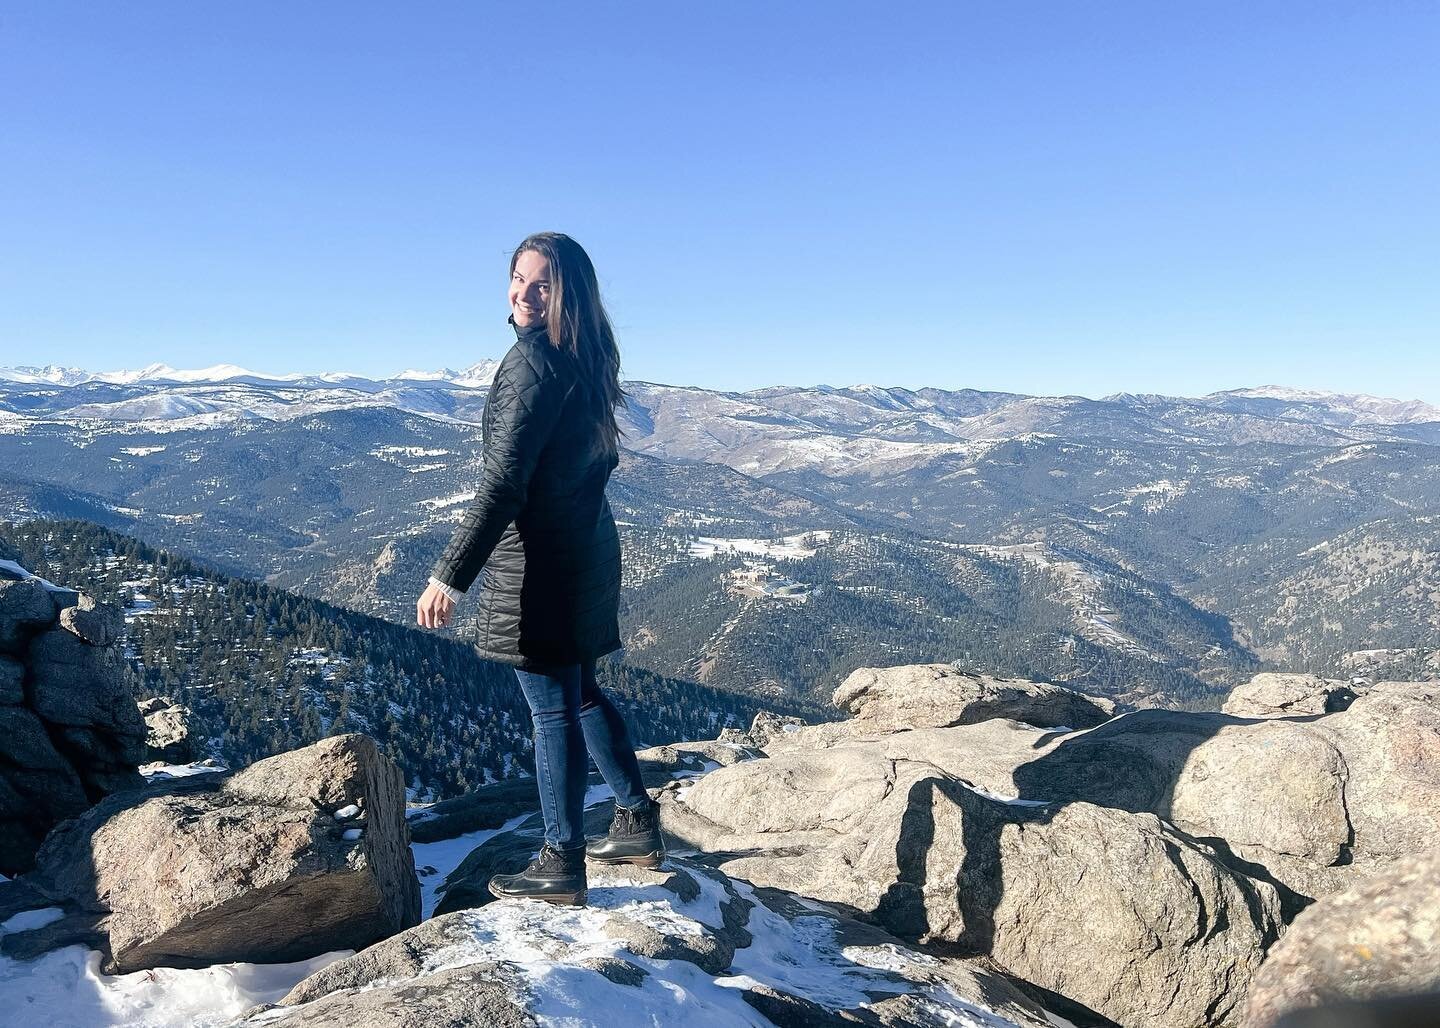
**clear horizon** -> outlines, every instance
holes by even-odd
[[[413,372],[462,372],[486,360],[498,361],[502,353],[460,368],[400,368],[388,374],[363,375],[343,367],[299,371],[277,372],[271,369],[239,366],[229,361],[203,368],[183,368],[168,366],[173,372],[186,373],[233,367],[263,378],[279,381],[312,377],[349,375],[374,381],[399,380]],[[1273,382],[1232,386],[1212,391],[1212,393],[1275,390],[1324,393],[1334,396],[1359,396],[1371,399],[1429,403],[1423,396],[1386,396],[1329,389],[1305,390],[1286,383]],[[916,391],[926,388],[944,388],[894,382],[834,382],[817,381],[813,382],[772,382],[750,388],[755,390],[769,388],[894,388]],[[77,366],[52,364],[48,366],[99,376],[137,373],[152,367],[166,366],[162,361],[135,368],[82,368]],[[698,382],[665,382],[625,375],[624,381],[679,388],[696,388],[720,392],[744,393],[746,389],[724,389]],[[1038,398],[1047,397],[1078,396],[1083,399],[1100,400],[1124,391],[1109,394],[1047,393],[991,389],[982,386],[961,386],[982,392],[1013,392]],[[44,370],[46,366],[22,365],[0,365],[0,371]],[[1178,399],[1198,398],[1208,394],[1172,394],[1156,394]]]
[[[0,366],[337,368],[373,378],[495,359],[510,343],[503,293],[507,251],[528,232],[551,227],[573,234],[593,254],[621,342],[624,378],[733,391],[777,385],[866,383],[1093,397],[1123,392],[1192,396],[1265,384],[1440,403],[1440,141],[1426,128],[1440,116],[1440,7],[1222,3],[1184,11],[1131,2],[1096,6],[917,3],[894,11],[843,2],[812,11],[744,3],[706,10],[644,3],[611,10],[563,2],[540,11],[436,2],[419,15],[375,4],[102,7],[64,0],[8,9],[0,23],[0,161]]]

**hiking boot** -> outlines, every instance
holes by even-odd
[[[606,836],[588,843],[585,851],[587,858],[606,864],[628,863],[649,868],[659,867],[664,858],[664,846],[659,826],[659,805],[650,799],[646,804],[633,810],[617,804],[612,822]]]
[[[488,885],[490,893],[498,898],[535,898],[562,905],[584,906],[587,899],[587,884],[584,861],[585,853],[582,849],[558,850],[545,843],[536,858],[522,871],[516,874],[493,876]]]

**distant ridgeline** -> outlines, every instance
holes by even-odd
[[[483,782],[533,771],[529,716],[511,669],[479,658],[469,645],[212,570],[86,521],[0,522],[0,536],[19,552],[22,565],[36,575],[84,590],[125,610],[127,625],[126,653],[137,697],[167,695],[189,706],[201,719],[216,755],[234,767],[345,731],[369,733],[405,771],[408,783],[420,792],[449,797]],[[599,680],[612,693],[639,745],[713,737],[726,725],[747,725],[761,704],[756,699],[602,660]],[[814,719],[825,716],[817,707],[775,698],[765,707]]]

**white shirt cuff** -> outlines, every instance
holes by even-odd
[[[429,579],[429,583],[437,588],[454,603],[458,604],[464,593],[457,589],[440,581],[432,575]]]

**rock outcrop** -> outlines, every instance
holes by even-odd
[[[791,715],[779,715],[767,710],[761,710],[755,715],[749,728],[743,731],[732,728],[723,729],[718,737],[717,742],[757,748],[764,748],[771,740],[785,732],[804,726],[806,722],[801,718]]]
[[[1001,691],[938,664],[858,673],[836,692],[836,702],[856,713],[849,721],[796,728],[770,738],[764,759],[726,767],[662,791],[662,822],[677,844],[710,853],[724,872],[841,906],[906,938],[950,944],[994,959],[1008,972],[1121,1024],[1218,1025],[1234,1023],[1251,977],[1286,923],[1315,898],[1335,892],[1440,838],[1440,691],[1425,683],[1381,683],[1327,713],[1265,717],[1145,710],[1114,717],[1086,731],[1039,728],[1021,718],[1054,726],[1067,703],[1056,688],[1003,684],[1008,703],[974,708],[969,697]],[[1025,706],[1034,699],[1051,705],[1047,715]]]
[[[1075,1021],[1178,1028],[1237,1025],[1257,974],[1251,1009],[1301,990],[1312,1000],[1368,997],[1389,990],[1434,988],[1427,970],[1437,966],[1435,872],[1411,865],[1440,835],[1440,690],[1426,683],[1380,683],[1341,700],[1323,680],[1305,703],[1278,700],[1263,711],[1253,689],[1249,715],[1142,710],[1102,720],[1107,708],[1054,687],[988,680],[931,665],[858,673],[835,696],[855,716],[835,724],[768,724],[761,733],[728,733],[729,751],[688,744],[657,748],[646,755],[659,776],[662,821],[675,852],[688,852],[758,893],[798,897],[910,941],[943,959],[983,958]],[[483,886],[491,875],[520,868],[541,841],[538,817],[479,846],[450,877],[439,907],[442,920],[490,902]],[[876,1023],[860,1012],[815,1006],[813,995],[755,984],[745,1001],[777,1024]],[[1382,878],[1396,879],[1379,922],[1341,904],[1346,913],[1320,922],[1330,899],[1300,914],[1318,896],[1347,897]],[[1341,965],[1384,944],[1392,950],[1357,971]],[[726,953],[697,944],[691,959],[716,967]],[[591,808],[587,831],[602,831],[608,810]],[[1327,992],[1313,981],[1330,964],[1337,984]],[[1297,913],[1310,934],[1283,934]],[[644,947],[681,946],[649,934]]]
[[[1355,838],[1350,850],[1355,863],[1367,868],[1432,847],[1440,837],[1440,682],[1379,682],[1345,711],[1322,719],[1314,726],[1331,737],[1344,758],[1348,776],[1345,787],[1346,803]]]
[[[204,742],[193,712],[188,708],[167,698],[153,697],[137,704],[147,727],[146,743],[147,761],[171,764],[186,764],[204,758]]]
[[[853,715],[852,728],[891,731],[901,728],[950,727],[1003,718],[1045,728],[1088,728],[1108,720],[1114,713],[1114,703],[1050,684],[1014,679],[1002,679],[962,671],[949,664],[924,664],[882,668],[859,668],[845,679],[832,695],[833,704]]]
[[[1273,1028],[1289,1013],[1351,1001],[1366,1001],[1401,995],[1440,993],[1440,865],[1440,849],[1433,845],[1426,851],[1401,859],[1377,874],[1319,902],[1300,915],[1268,957],[1249,994],[1244,1024],[1248,1028]]]
[[[1222,1024],[1280,928],[1280,902],[1273,888],[1232,871],[1211,852],[1153,817],[1084,803],[1052,805],[1009,802],[988,796],[930,763],[889,759],[871,744],[785,753],[712,773],[686,789],[662,793],[662,820],[672,836],[709,853],[734,854],[717,865],[728,874],[833,903],[909,939],[957,944],[963,952],[991,957],[1011,973],[1123,1024]]]
[[[38,855],[38,869],[18,883],[71,913],[77,936],[88,940],[98,931],[110,955],[109,968],[121,972],[156,966],[201,966],[224,961],[285,962],[343,948],[360,948],[419,921],[419,890],[410,852],[401,772],[365,735],[345,735],[261,761],[221,782],[179,783],[156,796],[151,790],[115,795],[50,833]],[[4,937],[5,952],[30,953],[34,943],[22,933]]]
[[[1322,678],[1311,674],[1268,673],[1255,674],[1249,682],[1232,689],[1221,710],[1226,714],[1254,718],[1309,716],[1338,712],[1347,708],[1358,696],[1348,682]]]
[[[524,983],[518,980],[512,967],[492,961],[482,961],[400,979],[335,991],[288,1012],[282,1024],[304,1028],[457,1028],[472,1026],[488,1028],[534,1028],[536,1021],[526,1006]],[[241,1024],[266,1025],[272,1023],[266,1013],[259,1013]]]
[[[1016,793],[1029,797],[1090,802],[1160,815],[1194,836],[1219,840],[1257,874],[1271,877],[1298,897],[1287,913],[1292,916],[1304,903],[1344,887],[1356,876],[1432,844],[1440,835],[1440,683],[1378,683],[1342,711],[1302,721],[1279,719],[1245,720],[1222,714],[1199,714],[1171,711],[1139,711],[1058,743],[1045,755],[1015,770]]]
[[[773,759],[789,753],[810,753],[817,762],[829,751],[859,746],[888,760],[923,761],[993,793],[1039,801],[1078,802],[1155,815],[1220,849],[1229,865],[1279,887],[1288,920],[1312,900],[1344,887],[1354,876],[1418,849],[1440,832],[1440,689],[1434,683],[1384,683],[1369,688],[1345,710],[1321,716],[1255,719],[1222,714],[1159,710],[1132,711],[1085,732],[1046,732],[1015,721],[999,719],[947,728],[924,727],[933,719],[922,708],[910,722],[891,715],[892,731],[880,731],[860,718],[802,728],[773,739],[767,751]]]
[[[10,876],[30,869],[44,835],[58,822],[75,816],[108,794],[144,784],[135,768],[145,759],[145,725],[125,680],[119,642],[124,620],[119,610],[74,591],[54,586],[28,574],[8,557],[0,568],[0,871]]]

